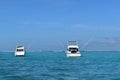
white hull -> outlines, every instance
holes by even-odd
[[[25,52],[15,52],[15,56],[24,56],[25,54]]]
[[[80,57],[81,55],[82,54],[74,53],[67,53],[67,57]]]

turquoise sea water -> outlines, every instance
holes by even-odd
[[[66,57],[66,53],[62,52],[34,52],[26,53],[26,56],[24,57],[15,57],[13,52],[9,53],[10,52],[2,53],[1,51],[0,56],[0,80],[120,80],[120,52],[81,52],[82,56],[83,57],[77,58],[68,58]]]

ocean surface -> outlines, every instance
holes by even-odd
[[[15,57],[13,52],[0,52],[0,80],[120,80],[120,52],[81,52],[82,56],[83,57],[77,58],[67,58],[65,52],[30,52],[26,53],[25,57]]]

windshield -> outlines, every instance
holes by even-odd
[[[78,48],[69,48],[69,51],[78,51]]]
[[[17,49],[17,51],[24,51],[24,49]]]

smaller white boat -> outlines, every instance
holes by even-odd
[[[15,56],[24,56],[25,55],[25,51],[24,46],[20,46],[22,45],[16,47]]]
[[[80,57],[81,55],[81,53],[80,53],[77,41],[68,41],[67,52],[66,50],[67,54],[67,57]]]

